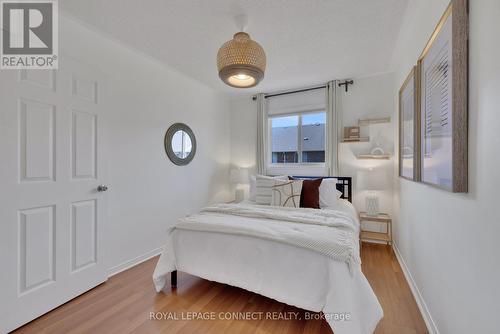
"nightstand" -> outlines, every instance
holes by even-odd
[[[393,241],[392,238],[392,220],[389,215],[384,213],[380,213],[376,216],[371,216],[366,214],[366,212],[360,212],[359,217],[360,223],[364,221],[377,222],[384,223],[387,225],[386,232],[379,232],[363,231],[361,227],[360,238],[361,240],[366,239],[381,241],[385,242],[389,245],[391,245]]]

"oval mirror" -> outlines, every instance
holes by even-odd
[[[180,123],[175,123],[167,130],[164,141],[165,150],[170,160],[177,165],[186,165],[193,159],[196,152],[196,140],[193,132],[186,124]]]

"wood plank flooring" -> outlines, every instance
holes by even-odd
[[[154,258],[113,277],[103,284],[18,329],[15,333],[183,333],[333,333],[325,320],[304,320],[305,313],[311,313],[238,288],[205,280],[179,272],[177,289],[167,294],[154,292],[151,276],[158,258]],[[378,325],[376,333],[427,333],[426,327],[399,265],[391,248],[387,246],[364,243],[362,251],[363,270],[383,307],[385,316]],[[297,311],[302,320],[269,320],[264,318],[255,320],[220,320],[218,315],[215,320],[188,320],[184,319],[150,320],[150,312],[173,312],[179,317],[196,312],[242,312],[274,312],[279,318]]]

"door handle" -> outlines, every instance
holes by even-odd
[[[108,190],[108,187],[105,185],[100,185],[97,187],[97,191],[100,192],[104,192]]]

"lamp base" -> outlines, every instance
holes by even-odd
[[[379,214],[379,201],[378,197],[374,194],[368,194],[366,197],[365,202],[366,210],[366,214],[370,216],[378,216]]]
[[[237,203],[242,202],[245,198],[245,193],[244,189],[238,188],[235,191],[235,202]]]

